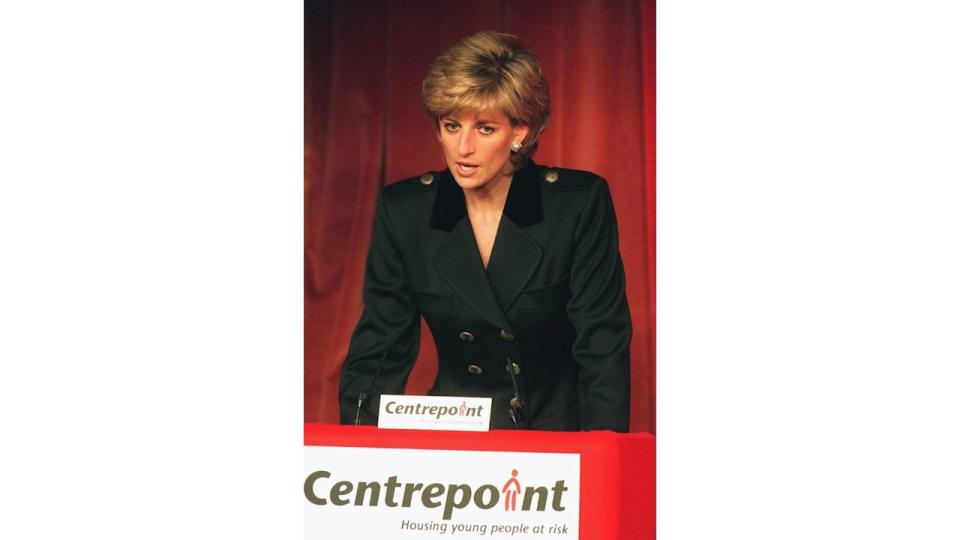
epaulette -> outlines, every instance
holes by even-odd
[[[583,190],[588,189],[596,183],[599,177],[594,173],[587,171],[571,169],[551,167],[542,167],[539,173],[546,187],[553,191],[562,191]]]
[[[386,185],[383,189],[384,193],[400,193],[426,191],[436,188],[439,172],[428,172],[421,175],[405,179]]]

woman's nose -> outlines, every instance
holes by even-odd
[[[459,135],[457,151],[462,156],[467,156],[473,153],[475,149],[473,136],[470,131],[465,130]]]

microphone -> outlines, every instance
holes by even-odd
[[[387,357],[393,344],[392,340],[387,346],[380,360],[375,374],[366,392],[360,392],[358,397],[356,413],[354,425],[360,425],[360,420],[361,412],[365,407],[368,397],[369,397],[368,392],[371,393],[374,391],[376,383],[380,376]]]
[[[523,429],[526,427],[523,411],[525,404],[520,397],[519,387],[511,358],[507,357],[507,361],[506,368],[510,376],[514,392],[514,396],[510,399],[509,406],[509,416],[517,429]],[[522,428],[520,424],[524,424]]]
[[[356,415],[354,423],[355,427],[356,426],[360,425],[360,415],[366,400],[368,396],[365,392],[360,392],[357,403]]]

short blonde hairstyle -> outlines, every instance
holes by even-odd
[[[445,116],[468,111],[478,112],[498,108],[514,125],[523,124],[530,128],[521,150],[510,155],[515,169],[523,166],[536,151],[539,137],[551,121],[549,88],[536,54],[525,47],[515,35],[486,31],[465,38],[438,56],[432,63],[421,89],[422,102],[439,129],[439,119]]]

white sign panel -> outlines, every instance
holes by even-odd
[[[455,538],[463,540],[500,538],[513,540],[554,539],[579,539],[580,454],[363,448],[307,446],[305,450],[305,540],[327,540],[337,538],[364,540],[388,539],[395,540],[411,539],[422,540]]]
[[[410,429],[472,431],[489,431],[492,398],[435,396],[391,395],[382,395],[380,399],[380,408],[377,427],[389,429]]]

